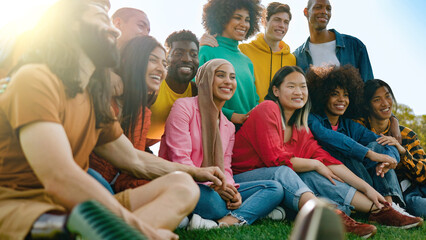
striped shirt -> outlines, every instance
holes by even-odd
[[[401,160],[396,169],[395,169],[399,179],[402,180],[406,178],[418,184],[426,184],[426,154],[424,150],[421,146],[417,135],[414,131],[407,127],[399,125],[402,138],[402,146],[406,149],[406,153],[403,155],[401,155]],[[388,127],[381,133],[385,135],[390,135],[390,121]],[[366,126],[366,119],[359,119],[355,121],[365,126]],[[381,134],[379,133],[375,132],[375,128],[369,129],[377,134]]]

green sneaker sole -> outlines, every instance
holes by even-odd
[[[98,202],[92,200],[81,203],[74,208],[69,216],[67,224],[67,228],[69,232],[76,235],[76,239],[99,240],[123,240],[127,239],[138,240],[148,240],[145,236],[133,227],[129,225]]]

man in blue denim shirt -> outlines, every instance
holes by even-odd
[[[315,66],[333,65],[342,66],[349,64],[358,69],[364,82],[374,78],[372,69],[366,47],[360,40],[352,36],[341,34],[333,29],[328,30],[327,27],[329,21],[331,17],[331,6],[328,0],[309,0],[307,6],[304,10],[304,14],[308,20],[310,35],[305,43],[295,50],[294,54],[296,57],[296,64],[306,72],[311,64]]]
[[[392,197],[404,206],[402,195],[394,169],[399,161],[399,155],[395,146],[383,146],[375,141],[379,136],[364,127],[360,124],[350,120],[358,115],[356,106],[361,102],[363,89],[363,83],[357,70],[353,67],[348,65],[343,67],[313,68],[307,74],[307,81],[309,90],[309,94],[312,101],[312,112],[309,117],[308,124],[315,138],[324,149],[347,166],[353,172],[372,186],[380,193],[382,194],[389,203],[393,202]]]

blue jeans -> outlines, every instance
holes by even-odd
[[[335,181],[337,185],[333,185],[330,181],[315,171],[306,172],[298,174],[290,168],[286,166],[280,166],[278,167],[269,167],[261,168],[245,172],[234,176],[236,182],[264,179],[270,179],[278,181],[282,186],[284,190],[284,202],[283,200],[284,207],[287,207],[295,211],[299,211],[298,206],[301,195],[306,192],[311,192],[317,196],[320,196],[326,198],[333,203],[337,205],[337,208],[343,211],[347,214],[350,214],[350,210],[354,208],[350,204],[356,191],[357,190],[345,183]]]
[[[280,166],[278,167],[268,167],[260,168],[245,172],[240,174],[234,175],[234,180],[238,183],[242,183],[251,181],[266,180],[274,180],[279,182],[281,186],[284,191],[284,196],[283,205],[295,211],[299,210],[298,206],[301,195],[306,192],[312,192],[309,188],[292,169],[286,166]]]
[[[420,216],[421,217],[426,218],[426,185],[418,185],[414,187],[407,189],[404,193],[404,197],[406,204],[406,208],[408,212],[416,216]]]
[[[381,176],[377,176],[375,167],[377,163],[370,160],[366,159],[362,162],[352,159],[341,157],[343,158],[337,158],[356,175],[372,186],[374,189],[384,196],[391,196],[395,198],[402,206],[406,206],[402,196],[402,193],[395,171],[392,169],[387,172],[383,178]],[[394,152],[387,151],[383,146],[376,142],[372,142],[366,146],[377,153],[385,154],[391,156],[399,161],[399,156],[395,156]]]
[[[253,181],[249,182],[241,183],[238,190],[242,198],[242,204],[237,210],[228,210],[225,202],[216,191],[207,186],[202,184],[198,184],[200,188],[200,198],[193,212],[206,219],[219,220],[225,216],[230,215],[238,219],[242,222],[249,224],[251,224],[257,219],[265,216],[270,212],[282,201],[283,193],[281,186],[277,181]]]
[[[310,171],[298,174],[307,186],[314,192],[316,196],[322,197],[328,199],[329,201],[337,206],[337,208],[344,212],[349,216],[354,208],[351,204],[351,202],[357,190],[351,186],[345,183],[335,180],[336,185],[332,184],[329,180],[317,172],[315,171]]]

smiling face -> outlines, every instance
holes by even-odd
[[[338,87],[332,91],[331,92],[329,96],[328,100],[326,104],[325,112],[327,116],[332,117],[340,116],[344,114],[349,105],[349,95],[347,91],[339,87]]]
[[[393,104],[392,97],[389,91],[386,87],[382,86],[383,87],[378,88],[373,96],[370,101],[370,115],[372,118],[376,118],[378,120],[385,120],[390,118],[392,114],[392,108]]]
[[[279,99],[280,104],[284,107],[285,111],[294,111],[303,107],[306,103],[308,99],[308,90],[306,82],[304,75],[298,72],[292,72],[285,77],[284,80],[278,88],[274,86],[273,91],[274,95]]]
[[[150,53],[149,57],[146,74],[146,83],[148,90],[149,94],[155,91],[158,91],[161,83],[165,78],[166,74],[166,69],[167,65],[165,57],[165,53],[163,49],[159,47],[157,47]]]
[[[224,37],[239,41],[240,41],[244,40],[250,27],[250,18],[248,10],[244,9],[237,9],[234,13],[229,21],[225,27],[224,30],[221,35]]]
[[[273,15],[268,19],[270,20],[266,22],[265,31],[265,37],[270,40],[273,41],[281,41],[286,34],[288,30],[290,19],[290,17],[288,13],[284,12],[280,12]]]
[[[329,1],[327,0],[314,0],[308,10],[306,7],[303,14],[307,17],[310,26],[319,31],[322,30],[326,29],[327,26],[331,17],[331,10],[332,8]]]
[[[176,41],[172,43],[170,51],[168,55],[169,68],[167,74],[175,80],[180,83],[188,83],[194,78],[198,68],[199,64],[198,53],[198,49],[196,43],[192,41]]]
[[[231,99],[236,89],[237,85],[235,71],[231,64],[223,64],[218,67],[215,71],[212,89],[213,93],[213,101],[215,102],[216,106],[220,106],[224,104],[227,100]]]

